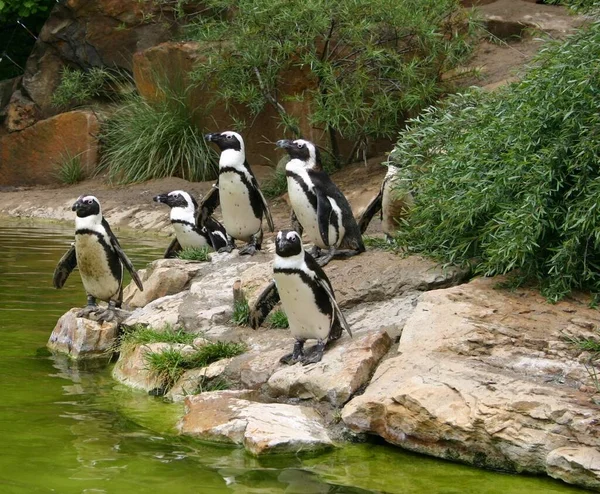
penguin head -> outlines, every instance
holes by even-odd
[[[303,139],[291,140],[284,139],[277,141],[276,146],[285,149],[290,157],[291,160],[297,159],[305,163],[305,167],[315,170],[322,170],[322,166],[320,153],[317,147],[311,142]]]
[[[180,190],[176,190],[165,194],[159,194],[152,199],[156,202],[165,204],[172,208],[192,208],[195,212],[198,207],[196,200],[188,193],[184,191]]]
[[[98,215],[102,214],[100,204],[98,200],[95,196],[87,195],[88,196],[82,195],[77,200],[72,206],[72,210],[76,211],[76,215],[81,218]]]
[[[303,247],[300,235],[295,230],[283,230],[278,232],[276,239],[276,254],[281,257],[290,257],[300,255],[303,251]]]
[[[221,151],[232,150],[244,153],[244,143],[243,139],[240,134],[232,131],[227,131],[219,133],[210,133],[205,135],[205,139],[210,142],[214,142],[218,146]]]

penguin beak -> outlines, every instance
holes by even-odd
[[[283,140],[278,140],[276,143],[276,147],[281,148],[287,149],[291,147],[293,143],[293,141],[286,139],[281,139]]]
[[[168,195],[166,194],[160,194],[156,196],[153,199],[154,202],[168,204]]]
[[[216,140],[216,137],[220,135],[221,134],[215,133],[209,133],[204,136],[205,140],[212,142]]]
[[[76,211],[80,209],[82,206],[83,205],[81,201],[81,197],[79,198],[78,198],[76,202],[72,205],[72,211]]]

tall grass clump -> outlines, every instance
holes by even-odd
[[[61,157],[61,161],[58,163],[57,168],[56,176],[62,183],[71,185],[82,181],[85,177],[85,172],[80,154],[76,154],[74,155],[67,151]]]
[[[310,124],[328,131],[331,151],[339,164],[338,135],[355,141],[353,154],[366,146],[370,139],[393,138],[402,125],[406,115],[430,103],[448,89],[446,74],[465,60],[471,50],[475,24],[469,10],[461,8],[459,0],[441,0],[434,2],[405,0],[209,0],[200,18],[186,28],[186,38],[204,41],[203,61],[195,68],[195,80],[214,89],[215,96],[232,109],[237,104],[244,105],[254,116],[268,106],[276,111],[283,131],[299,137],[300,129],[298,118],[286,110],[289,102],[309,101],[311,105]],[[297,79],[308,82],[293,88]]]
[[[95,67],[85,71],[70,68],[66,66],[61,73],[61,80],[58,86],[54,92],[51,99],[52,105],[56,107],[67,107],[73,105],[81,105],[88,102],[93,98],[101,94],[106,83],[114,79],[106,68]]]
[[[216,153],[208,147],[202,132],[194,125],[194,117],[197,109],[191,107],[187,89],[181,89],[177,84],[170,87],[160,88],[160,96],[153,101],[149,101],[137,94],[129,95],[111,118],[105,123],[102,135],[103,150],[100,170],[107,171],[109,180],[118,183],[131,183],[172,176],[176,176],[191,181],[203,181],[215,178],[217,169]]]
[[[600,23],[596,22],[562,42],[553,42],[543,49],[522,81],[491,93],[475,90],[451,97],[441,106],[428,109],[404,130],[390,158],[403,168],[402,172],[411,183],[416,199],[408,224],[399,235],[414,249],[454,263],[473,262],[477,273],[494,275],[516,270],[522,279],[536,279],[549,300],[556,301],[574,289],[600,290],[600,97]]]

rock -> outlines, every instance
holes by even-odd
[[[195,351],[190,345],[162,343],[151,343],[147,344],[133,346],[122,350],[118,360],[113,369],[112,374],[113,378],[133,388],[147,391],[151,391],[157,389],[164,389],[165,383],[162,379],[151,372],[148,368],[145,356],[149,353],[159,353],[171,349],[176,350],[183,354]]]
[[[131,71],[133,53],[169,39],[173,34],[175,27],[175,15],[172,7],[145,0],[92,0],[88,1],[70,0],[56,6],[41,31],[26,65],[23,80],[23,86],[30,97],[39,108],[43,117],[48,117],[58,112],[52,105],[52,95],[60,81],[62,67],[69,66],[84,69],[103,66],[114,67]]]
[[[144,307],[151,302],[165,296],[177,294],[189,288],[192,279],[201,273],[207,271],[207,266],[211,263],[205,263],[175,259],[159,259],[149,264],[147,268],[138,272],[143,283],[144,291],[140,291],[134,283],[130,283],[125,289],[123,295],[123,301],[125,305],[133,308]]]
[[[109,359],[114,351],[118,334],[118,322],[105,322],[101,323],[77,316],[80,309],[74,308],[63,315],[58,321],[48,341],[47,346],[50,350],[66,354],[75,359],[81,359],[100,358]]]
[[[16,78],[7,79],[0,81],[0,116],[4,116],[4,109],[8,104],[12,96],[21,80],[21,77],[14,77]]]
[[[548,456],[547,461],[547,472],[550,476],[571,484],[577,484],[591,489],[600,490],[600,452],[598,449],[586,447],[563,447],[552,451]]]
[[[31,126],[38,120],[38,111],[34,102],[23,96],[22,91],[18,90],[12,94],[8,106],[6,120],[6,127],[9,132],[19,131]]]
[[[254,402],[240,398],[228,391],[217,391],[186,397],[186,413],[179,425],[180,432],[185,435],[190,435],[206,441],[221,442],[243,445],[253,456],[269,453],[294,453],[319,451],[334,446],[327,433],[317,412],[311,408],[281,404],[267,404]]]
[[[62,163],[69,157],[79,156],[85,174],[90,175],[97,163],[97,136],[99,129],[98,121],[95,115],[90,111],[79,110],[61,114],[39,122],[19,132],[14,132],[0,137],[0,185],[38,185],[59,183],[57,173]]]
[[[493,289],[498,280],[481,278],[457,287],[424,293],[404,327],[398,350],[399,356],[383,361],[363,394],[352,399],[343,409],[342,418],[352,430],[380,435],[388,442],[413,451],[490,468],[537,473],[549,472],[548,455],[554,450],[567,447],[600,448],[600,432],[597,427],[600,410],[579,388],[589,377],[583,364],[575,361],[576,348],[563,339],[561,330],[570,324],[575,310],[579,317],[598,325],[600,316],[583,301],[563,302],[551,306],[536,292],[529,290],[507,292]],[[583,485],[588,481],[583,475],[573,473],[573,482]],[[553,467],[557,476],[561,469]]]
[[[144,325],[156,330],[162,329],[168,325],[175,327],[179,325],[179,309],[189,295],[190,294],[186,291],[177,294],[165,296],[151,302],[143,308],[139,308],[133,311],[130,316],[123,323],[123,325],[131,327],[139,324]]]
[[[203,385],[207,384],[216,379],[220,379],[224,370],[231,359],[223,359],[212,363],[206,367],[187,370],[182,376],[167,393],[166,397],[175,402],[182,402],[189,395],[200,393]]]
[[[269,391],[275,396],[297,397],[303,399],[326,400],[336,407],[341,406],[349,400],[356,391],[369,382],[370,378],[382,357],[386,354],[392,344],[391,339],[385,331],[379,331],[354,340],[345,337],[332,348],[326,350],[321,362],[305,366],[298,364],[280,369],[271,376],[268,382]]]

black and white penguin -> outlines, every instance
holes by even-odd
[[[349,257],[365,251],[360,231],[348,201],[323,169],[319,152],[312,142],[301,139],[296,140],[279,140],[277,146],[286,149],[291,159],[286,165],[286,172],[289,197],[295,218],[301,227],[302,231],[314,245],[314,253],[322,267],[334,257]],[[328,254],[319,257],[320,249],[328,249]]]
[[[211,216],[206,219],[203,224],[198,224],[198,205],[195,199],[187,192],[180,190],[176,190],[169,193],[157,195],[152,199],[156,202],[165,204],[170,207],[170,219],[176,236],[165,251],[164,258],[173,258],[181,249],[208,247],[216,251],[228,245],[227,235],[224,226]]]
[[[68,277],[75,267],[79,268],[82,281],[87,294],[87,307],[78,313],[78,317],[84,317],[93,312],[97,313],[96,320],[111,321],[115,316],[114,309],[121,306],[122,294],[123,264],[127,268],[139,289],[143,292],[143,285],[132,264],[123,251],[117,239],[111,230],[107,221],[103,218],[100,204],[97,198],[93,196],[80,196],[72,206],[72,210],[76,211],[75,232],[75,242],[67,252],[60,260],[54,272],[53,283],[56,288],[62,288]],[[96,303],[96,298],[108,302],[108,308],[100,309]]]
[[[306,364],[319,362],[322,358],[326,342],[340,338],[344,329],[352,336],[349,326],[336,301],[330,281],[321,267],[309,253],[304,251],[300,235],[291,229],[278,232],[276,239],[276,255],[273,267],[275,281],[283,307],[288,319],[291,332],[296,340],[292,353],[282,357],[281,362],[291,364],[299,361]],[[317,339],[317,345],[311,349],[310,353],[304,354],[304,342],[309,339]]]
[[[240,250],[240,255],[251,255],[261,248],[263,234],[262,229],[262,219],[265,214],[270,231],[274,231],[273,220],[265,198],[260,190],[255,177],[246,159],[243,139],[238,133],[230,131],[219,133],[212,133],[205,136],[206,140],[216,143],[221,151],[219,163],[219,179],[212,192],[208,194],[202,204],[202,219],[208,218],[220,203],[221,207],[223,222],[228,235],[234,239],[247,241],[248,245]],[[233,246],[228,246],[220,250],[231,252]]]
[[[399,221],[407,216],[408,212],[415,202],[412,194],[408,189],[404,190],[400,186],[399,168],[389,163],[388,170],[381,186],[379,193],[369,204],[361,216],[358,222],[361,233],[365,232],[370,222],[376,213],[380,211],[380,216],[382,223],[382,230],[388,243],[392,242],[394,232],[399,228]]]

